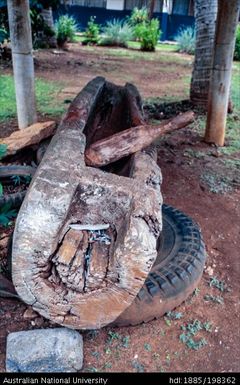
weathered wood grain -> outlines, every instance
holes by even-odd
[[[105,139],[100,140],[92,144],[85,152],[85,161],[88,166],[100,167],[116,161],[122,158],[132,154],[148,146],[160,136],[170,132],[184,127],[192,122],[194,118],[194,113],[190,111],[179,115],[157,126],[147,125],[143,125],[135,127],[132,127],[126,130],[120,132]]]
[[[85,146],[85,136],[82,132],[87,132],[86,127],[98,118],[100,126],[105,122],[105,115],[98,116],[98,103],[106,90],[106,82],[101,78],[97,78],[86,86],[73,102],[61,123],[47,150],[41,163],[35,174],[18,216],[14,233],[12,267],[14,285],[20,297],[43,316],[69,328],[84,329],[100,328],[112,322],[131,304],[144,282],[156,258],[156,242],[161,230],[161,207],[162,199],[160,191],[161,173],[151,155],[146,152],[140,152],[133,157],[131,177],[123,177],[97,169],[86,167],[84,158]],[[126,110],[127,120],[122,119],[118,129],[122,130],[132,126],[131,111],[126,102],[126,88],[120,87],[119,106],[115,103],[116,112],[122,110],[121,102]],[[109,224],[109,228],[103,230],[99,234],[86,230],[70,228],[72,224],[92,225],[101,224]],[[118,87],[111,85],[113,90],[116,96]],[[92,239],[99,236],[100,240]]]
[[[51,136],[55,133],[56,129],[56,123],[53,121],[48,121],[44,122],[39,122],[32,125],[28,127],[23,130],[14,131],[9,137],[4,138],[0,138],[0,144],[7,144],[7,151],[4,157],[9,155],[13,155],[19,151],[32,145],[40,143],[42,140]]]

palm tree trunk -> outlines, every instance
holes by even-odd
[[[34,78],[34,68],[32,50],[32,45],[31,28],[29,12],[29,0],[10,0],[7,2],[8,8],[8,13],[10,33],[12,53],[13,68],[16,94],[17,112],[19,128],[24,128],[34,123],[37,119],[35,103]]]
[[[196,34],[196,44],[194,65],[191,82],[190,93],[190,99],[192,103],[206,108],[207,104],[209,87],[212,65],[212,56],[214,43],[215,29],[216,22],[218,1],[216,0],[195,0],[195,12]]]
[[[148,14],[149,20],[151,20],[153,16],[155,4],[156,2],[156,0],[150,0],[149,6],[148,9]]]
[[[212,73],[209,91],[209,96],[207,122],[205,137],[205,141],[221,146],[225,145],[224,144],[225,130],[229,96],[231,77],[232,65],[235,43],[235,38],[238,21],[240,5],[240,0],[232,0],[230,3],[229,0],[218,0],[218,5],[219,7],[217,21],[216,34],[214,48]]]
[[[54,36],[49,37],[48,40],[49,45],[54,48],[57,47],[57,41],[56,36],[54,30],[54,22],[53,18],[52,7],[47,7],[49,8],[43,8],[41,12],[41,15],[45,23],[54,34],[52,35]]]

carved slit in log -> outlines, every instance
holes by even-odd
[[[102,78],[96,78],[87,85],[71,104],[67,113],[61,122],[34,176],[18,216],[14,232],[12,261],[13,281],[19,296],[43,316],[57,323],[71,328],[82,329],[100,328],[114,321],[132,302],[142,286],[157,256],[156,245],[162,227],[161,214],[162,200],[160,190],[161,172],[150,152],[139,152],[130,159],[125,157],[120,166],[117,161],[112,167],[114,172],[128,164],[128,178],[86,166],[84,158],[85,142],[90,146],[94,142],[115,134],[143,122],[140,96],[134,86],[118,87],[107,82]],[[106,225],[104,230],[97,230],[97,224]]]

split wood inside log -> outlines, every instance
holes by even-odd
[[[109,164],[129,155],[141,150],[149,145],[160,136],[175,130],[182,128],[194,121],[194,113],[190,111],[179,115],[157,126],[147,125],[142,125],[124,130],[105,139],[100,140],[92,144],[85,152],[85,161],[88,166],[100,167]]]

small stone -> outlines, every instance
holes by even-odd
[[[4,235],[6,236],[2,236],[0,240],[0,249],[6,249],[8,247],[9,237],[10,236]]]
[[[44,322],[44,319],[42,317],[38,317],[33,321],[35,321],[35,325],[39,327],[43,326]]]
[[[28,320],[32,319],[36,319],[34,318],[38,317],[38,313],[34,311],[31,307],[30,307],[26,309],[23,315],[23,318]]]
[[[12,316],[10,312],[8,311],[6,312],[5,313],[5,319],[10,319]]]
[[[51,372],[76,372],[82,368],[83,358],[83,344],[82,337],[77,331],[64,328],[57,328],[53,329],[39,329],[10,333],[7,338],[6,367],[6,372],[38,372],[42,373]]]
[[[210,266],[209,265],[206,269],[206,273],[210,276],[213,276],[214,272],[212,267]]]

